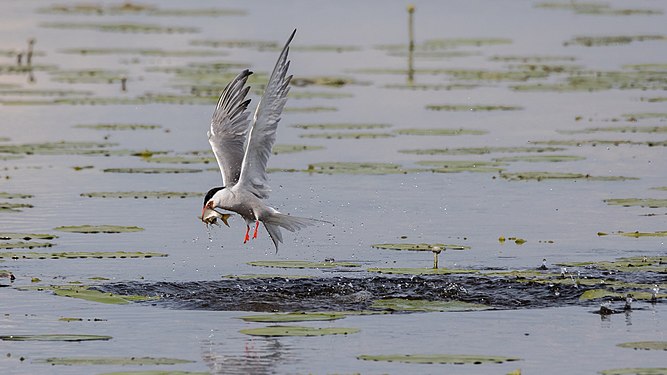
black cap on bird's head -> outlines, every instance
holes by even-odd
[[[215,187],[211,189],[205,195],[203,204],[206,205],[207,202],[212,198],[215,193],[225,188],[226,187]]]

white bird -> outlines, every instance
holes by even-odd
[[[229,214],[222,214],[214,210],[217,208],[238,213],[245,220],[247,228],[243,243],[249,241],[250,226],[254,223],[255,227],[252,238],[256,238],[259,224],[263,223],[278,252],[278,246],[283,240],[280,228],[284,228],[292,232],[323,221],[315,219],[296,217],[283,214],[263,202],[270,192],[266,168],[276,136],[276,132],[282,110],[286,102],[292,75],[287,75],[290,62],[288,58],[289,45],[295,34],[295,29],[284,46],[257,107],[251,124],[247,108],[251,99],[245,99],[250,87],[245,84],[252,72],[246,69],[227,85],[221,94],[212,117],[208,138],[222,173],[223,186],[211,188],[205,196],[201,220],[208,224],[215,223],[219,217],[226,225]]]

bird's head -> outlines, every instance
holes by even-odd
[[[214,195],[219,191],[225,188],[223,187],[214,187],[207,192],[204,198],[203,205],[202,214],[201,218],[204,222],[206,218],[210,212],[210,211],[214,211],[215,206],[215,202],[213,198]]]

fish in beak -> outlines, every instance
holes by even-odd
[[[221,213],[209,207],[209,205],[203,206],[202,214],[200,218],[206,225],[219,225],[217,221],[219,219],[227,226],[229,227],[228,218],[232,216],[232,214]]]

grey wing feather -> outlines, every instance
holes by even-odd
[[[249,114],[247,110],[250,99],[245,99],[250,87],[245,84],[252,72],[246,69],[227,85],[221,94],[212,117],[210,129],[208,133],[208,139],[220,168],[223,180],[223,186],[230,187],[238,183],[244,156],[244,147],[250,123]]]
[[[248,139],[239,182],[245,188],[260,198],[267,198],[270,191],[266,169],[273,145],[276,138],[276,132],[282,111],[287,100],[289,85],[292,76],[286,76],[290,63],[288,59],[289,45],[297,30],[294,30],[284,47],[280,55],[256,110]]]

